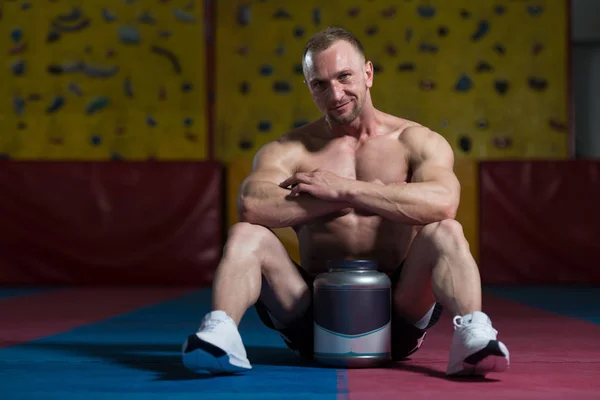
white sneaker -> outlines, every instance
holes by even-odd
[[[183,365],[194,372],[208,372],[212,374],[222,374],[243,372],[251,369],[243,343],[235,322],[223,311],[213,311],[205,316],[198,332],[189,336],[185,341],[182,348]]]
[[[509,366],[509,351],[503,343],[497,340],[497,332],[492,326],[491,321],[487,315],[481,312],[475,312],[468,315],[454,317],[454,333],[450,350],[447,375],[469,375],[484,376],[490,372],[502,372],[507,370]]]

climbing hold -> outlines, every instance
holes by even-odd
[[[125,134],[125,128],[122,126],[118,126],[115,130],[115,134],[118,136]]]
[[[64,138],[58,137],[50,137],[49,139],[48,137],[48,142],[53,145],[63,145],[64,143]]]
[[[414,63],[410,62],[403,62],[405,63],[400,63],[398,66],[398,71],[405,72],[410,71],[414,71],[415,69],[416,68]]]
[[[115,152],[111,153],[110,159],[113,161],[120,161],[122,160],[122,156],[118,152]]]
[[[137,28],[132,26],[121,26],[118,31],[119,40],[125,44],[139,44],[141,41],[141,37],[139,32]]]
[[[459,147],[463,152],[468,153],[471,151],[472,147],[472,142],[471,138],[465,135],[466,136],[461,136],[459,139]]]
[[[241,139],[238,144],[241,149],[244,150],[248,150],[252,149],[253,145],[253,143],[248,139]]]
[[[110,99],[106,97],[102,96],[98,97],[95,97],[91,99],[88,103],[86,107],[86,114],[89,115],[95,114],[97,112],[107,107],[110,103]]]
[[[193,84],[189,82],[184,82],[181,88],[184,93],[185,93],[189,92],[193,90]]]
[[[28,97],[28,100],[31,101],[37,101],[41,100],[41,94],[37,93],[30,93]]]
[[[494,51],[495,51],[500,55],[505,55],[506,53],[506,49],[503,44],[498,43],[494,45]]]
[[[479,61],[475,68],[477,73],[481,73],[492,72],[494,71],[494,68],[492,66],[492,65],[485,61]]]
[[[132,83],[130,78],[128,77],[127,76],[124,80],[123,84],[123,88],[125,96],[131,98],[134,96],[133,84]]]
[[[461,9],[460,12],[460,16],[464,19],[469,19],[471,16],[471,12],[466,9]]]
[[[149,11],[145,11],[140,14],[138,18],[138,22],[145,24],[151,25],[155,25],[157,21],[156,20]]]
[[[313,8],[312,12],[312,16],[313,22],[317,26],[321,24],[321,12],[320,8]]]
[[[397,10],[395,6],[391,6],[381,11],[381,16],[386,19],[389,18],[391,18],[396,15]]]
[[[506,136],[501,136],[493,138],[492,142],[494,146],[495,147],[501,149],[506,149],[512,147],[513,142],[511,137]]]
[[[373,65],[374,71],[375,73],[379,73],[383,72],[383,66],[381,64],[374,62]]]
[[[277,56],[281,56],[285,54],[286,50],[285,45],[283,44],[279,44],[276,49],[275,52],[275,53]]]
[[[163,86],[162,85],[159,89],[158,93],[158,97],[159,101],[165,101],[167,98],[167,92],[165,87]]]
[[[117,20],[117,18],[116,14],[105,8],[102,11],[102,15],[103,19],[107,22],[113,22]]]
[[[21,76],[25,74],[26,70],[26,61],[22,60],[17,60],[12,63],[11,68],[13,75],[17,76]]]
[[[160,30],[158,33],[159,37],[164,38],[169,38],[172,34],[172,32],[168,30]]]
[[[53,98],[50,103],[46,109],[46,113],[53,113],[57,111],[64,106],[65,102],[65,100],[62,96],[58,95],[54,97]]]
[[[410,43],[413,37],[413,32],[412,28],[407,28],[405,31],[405,41],[408,43]]]
[[[111,48],[109,49],[107,49],[105,54],[106,56],[106,58],[111,58],[115,56],[116,54],[116,50]]]
[[[80,87],[79,85],[78,85],[74,82],[70,82],[68,86],[68,90],[72,93],[79,97],[80,97],[83,95],[83,91]]]
[[[22,44],[12,47],[9,50],[9,54],[12,55],[16,55],[26,51],[28,46],[27,43],[22,43]]]
[[[83,13],[82,15],[81,9],[74,7],[68,13],[64,14],[60,14],[55,17],[55,20],[66,22],[73,22],[77,20],[82,17]]]
[[[270,76],[273,72],[273,67],[269,65],[264,65],[259,68],[259,74],[263,76]]]
[[[433,53],[437,53],[438,51],[438,46],[437,46],[433,44],[422,42],[419,46],[419,50],[422,52]]]
[[[16,96],[14,97],[13,98],[13,105],[14,111],[17,115],[21,115],[24,113],[26,104],[25,100],[21,97],[20,96]]]
[[[544,47],[545,46],[541,43],[537,42],[532,45],[532,53],[533,55],[537,55],[543,51]]]
[[[272,125],[270,121],[259,121],[257,127],[260,132],[267,132],[271,130]]]
[[[188,132],[186,132],[185,135],[185,137],[188,141],[193,142],[197,142],[198,140],[198,135]]]
[[[28,125],[25,122],[21,121],[17,124],[17,129],[19,130],[23,130],[27,129]]]
[[[542,78],[538,77],[532,77],[529,77],[528,82],[530,88],[536,91],[543,91],[547,88],[548,84],[548,81]]]
[[[478,26],[476,30],[471,37],[472,41],[477,41],[483,38],[489,31],[490,26],[488,21],[483,20],[478,23]]]
[[[192,14],[182,9],[178,8],[174,8],[173,10],[173,14],[176,19],[180,22],[191,23],[195,23],[196,21],[196,17]]]
[[[295,27],[293,33],[294,37],[299,38],[303,36],[304,36],[305,30],[304,32],[304,28],[300,27]]]
[[[151,127],[155,127],[157,124],[156,120],[150,115],[149,114],[146,118],[146,124]]]
[[[459,92],[467,92],[472,89],[473,85],[473,83],[470,77],[466,74],[462,74],[459,78],[455,86],[455,90]]]
[[[273,15],[273,18],[278,19],[291,19],[291,15],[287,10],[283,9],[280,8],[275,11]]]
[[[61,37],[60,33],[55,31],[50,31],[47,36],[46,42],[48,43],[52,43],[58,41]]]
[[[373,25],[366,28],[365,33],[369,36],[373,36],[377,34],[379,30],[378,26],[377,25]]]
[[[424,18],[431,18],[435,16],[436,14],[436,10],[435,8],[431,6],[422,5],[417,7],[417,11],[418,15]]]
[[[429,80],[423,79],[425,80],[420,80],[419,85],[420,89],[424,91],[430,91],[435,89],[436,85],[435,81],[431,80]]]
[[[247,56],[249,53],[249,46],[245,45],[240,45],[236,51],[236,55],[237,54],[241,56]]]
[[[503,95],[507,93],[510,87],[510,82],[506,80],[501,80],[499,79],[494,81],[494,87],[495,89],[498,94]]]
[[[358,16],[360,12],[360,8],[358,7],[354,7],[348,10],[348,14],[350,17],[354,17]]]
[[[250,83],[246,81],[243,81],[240,85],[240,92],[243,94],[247,94],[250,90]]]
[[[390,43],[391,44],[389,44],[385,46],[385,51],[388,55],[393,57],[397,55],[397,49],[395,45]]]
[[[504,15],[506,11],[506,7],[502,5],[497,5],[494,10],[497,15]]]
[[[246,26],[250,25],[251,19],[251,6],[249,5],[240,5],[236,11],[236,19],[239,25]]]
[[[550,128],[556,131],[560,132],[564,132],[568,131],[568,125],[565,123],[556,119],[551,118],[548,122]]]
[[[0,160],[2,160],[7,161],[5,160],[10,160],[10,155],[7,153],[0,153]]]
[[[84,49],[84,51],[86,54],[90,54],[91,53],[93,49],[91,45],[86,45]]]
[[[21,10],[25,11],[31,8],[31,4],[28,2],[23,2],[21,5]]]
[[[155,45],[151,46],[151,51],[156,54],[166,57],[171,63],[172,64],[174,69],[177,74],[181,74],[182,70],[181,65],[177,56],[171,51],[165,48],[160,47]]]
[[[437,32],[440,37],[445,37],[447,36],[449,32],[449,28],[445,26],[439,26]]]
[[[536,17],[541,16],[543,12],[544,11],[542,6],[537,5],[529,5],[526,7],[529,15]]]
[[[476,121],[476,126],[480,129],[484,130],[488,128],[489,126],[489,122],[485,119],[480,119]]]
[[[102,138],[98,135],[93,135],[90,139],[91,143],[93,146],[97,146],[101,144],[102,142]]]
[[[185,118],[183,122],[184,127],[189,127],[193,126],[194,122],[193,118],[187,117],[189,118]]]
[[[11,32],[11,39],[16,43],[20,42],[23,36],[23,31],[19,28],[14,28]]]
[[[303,67],[301,63],[298,63],[294,65],[294,73],[298,75],[302,75],[304,73],[303,71]]]
[[[298,121],[294,121],[292,125],[292,129],[296,129],[308,124],[310,122],[306,120],[296,120]]]
[[[277,93],[286,93],[290,91],[291,91],[291,86],[288,82],[284,81],[275,81],[273,85],[273,90]]]

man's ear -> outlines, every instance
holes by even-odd
[[[373,65],[371,61],[366,61],[364,68],[365,78],[365,80],[367,87],[371,88],[373,84],[374,73],[374,69]]]

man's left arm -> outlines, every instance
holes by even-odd
[[[412,172],[412,179],[409,183],[390,184],[386,185],[358,181],[351,185],[343,196],[344,200],[352,207],[359,209],[364,209],[388,219],[411,225],[421,225],[455,218],[459,203],[460,195],[460,184],[453,171],[454,159],[454,153],[448,142],[440,135],[425,128],[408,128],[401,136],[400,140],[406,145],[410,152],[409,168]]]

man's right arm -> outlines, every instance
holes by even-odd
[[[290,189],[282,188],[279,184],[291,176],[296,170],[296,161],[293,153],[298,150],[290,148],[294,145],[289,143],[272,142],[264,146],[257,154],[254,159],[252,172],[241,184],[238,197],[238,214],[240,222],[247,222],[272,228],[292,227],[303,224],[315,218],[348,208],[347,203],[323,201],[307,194],[289,198]]]

